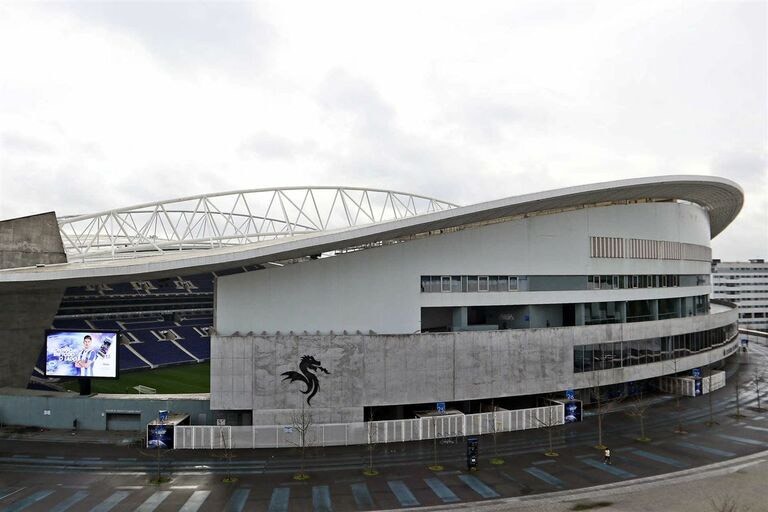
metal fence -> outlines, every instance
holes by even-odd
[[[494,412],[465,415],[461,414],[433,416],[411,419],[335,424],[310,425],[303,434],[296,427],[288,425],[256,426],[177,426],[175,434],[175,448],[182,449],[270,448],[300,446],[332,446],[389,443],[505,432],[560,425],[564,423],[564,405],[557,405],[517,410],[502,410]]]

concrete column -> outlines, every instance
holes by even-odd
[[[457,307],[452,309],[452,330],[455,331],[466,330],[468,323],[468,307]]]
[[[658,300],[656,299],[652,299],[654,300],[650,300],[650,313],[653,321],[654,320],[658,320],[659,318],[659,313]]]
[[[583,303],[578,303],[580,304],[575,304],[575,326],[581,326],[585,325],[585,309]]]
[[[0,386],[26,387],[44,343],[44,330],[49,328],[58,309],[64,288],[37,290],[20,288],[0,289],[0,349],[3,355],[0,359]],[[0,222],[0,268],[9,268],[60,263],[67,262],[55,212],[42,214]]]

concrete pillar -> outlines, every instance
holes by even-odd
[[[44,344],[44,330],[49,328],[58,309],[64,289],[26,289],[18,285],[11,289],[0,288],[0,370],[0,386],[26,387],[38,356]],[[61,263],[67,262],[55,212],[42,214],[0,222],[0,268],[10,268]]]
[[[650,313],[652,320],[658,320],[659,318],[659,312],[658,301],[657,299],[653,299],[651,300],[650,301]]]
[[[583,303],[578,303],[580,304],[575,304],[575,326],[581,326],[585,325],[585,309]]]
[[[452,330],[455,331],[465,330],[468,325],[468,307],[457,307],[452,309]]]

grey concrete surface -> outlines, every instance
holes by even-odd
[[[23,291],[0,291],[0,350],[4,356],[0,360],[0,386],[10,386],[25,387],[44,342],[44,330],[50,326],[59,306],[64,291],[64,287]],[[55,213],[42,214],[0,222],[0,269],[67,263]]]

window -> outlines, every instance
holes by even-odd
[[[516,276],[509,276],[508,286],[508,290],[511,291],[517,291],[518,289],[518,280]]]
[[[488,276],[478,276],[478,291],[482,292],[486,292],[489,291],[489,280]]]
[[[441,276],[441,292],[450,292],[451,290],[451,280],[450,276]]]
[[[618,275],[614,275],[613,277],[612,275],[612,286],[614,289],[618,289],[619,287],[619,277]]]
[[[639,284],[639,276],[635,275],[632,276],[632,288],[638,288]]]

